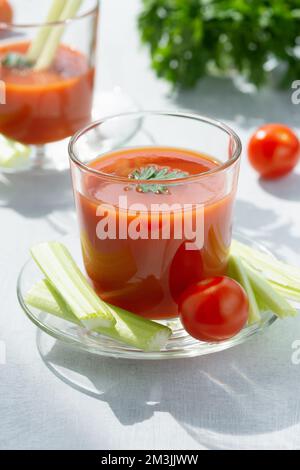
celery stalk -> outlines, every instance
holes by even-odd
[[[0,135],[0,166],[4,168],[20,168],[28,162],[30,154],[30,149],[29,147]]]
[[[271,311],[269,306],[266,303],[265,299],[260,297],[261,296],[257,296],[256,298],[257,304],[259,308],[260,312],[270,312],[275,313]]]
[[[36,62],[48,38],[51,31],[51,26],[45,26],[41,27],[38,32],[36,38],[32,42],[27,52],[26,56],[27,60],[32,62]],[[65,2],[61,0],[53,0],[52,4],[49,11],[46,19],[46,23],[49,23],[58,21],[65,5]]]
[[[47,243],[42,243],[33,247],[31,251],[33,258],[40,268],[54,289],[53,293],[62,297],[69,310],[89,329],[100,327],[109,327],[116,322],[108,306],[99,298],[92,288],[83,274],[82,274],[66,247],[60,243],[56,242],[51,242]]]
[[[279,294],[263,276],[257,272],[256,272],[245,263],[244,266],[249,280],[256,297],[261,299],[261,300],[266,306],[270,310],[276,315],[281,318],[297,315],[297,311],[283,296]]]
[[[245,261],[254,269],[263,272],[264,276],[277,287],[281,287],[281,289],[294,292],[300,294],[300,269],[294,266],[289,265],[274,258],[265,253],[260,252],[235,240],[232,243],[231,252],[235,254]]]
[[[235,255],[231,255],[229,259],[229,264],[228,268],[230,277],[231,277],[241,284],[245,290],[247,294],[249,302],[249,317],[248,322],[250,325],[258,322],[261,320],[260,311],[250,282],[248,277],[247,272],[242,261]]]
[[[146,351],[159,351],[164,347],[172,332],[169,328],[153,321],[148,320],[142,317],[135,315],[120,308],[107,304],[116,321],[115,325],[108,328],[96,328],[94,331],[106,336],[108,336],[118,341]],[[49,288],[50,284],[45,279],[34,285],[27,294],[25,300],[27,304],[38,309],[49,313],[70,322],[80,325],[82,324],[75,316],[70,313],[67,307],[57,301],[57,298]]]
[[[80,322],[69,310],[65,303],[65,307],[60,303],[56,299],[50,287],[50,283],[48,280],[44,279],[35,284],[26,295],[25,302],[30,305],[38,309],[54,315],[60,317],[62,316],[62,310],[64,313],[63,315],[65,319],[74,323],[80,324]]]
[[[290,300],[297,301],[295,302],[300,302],[300,290],[294,289],[291,287],[283,286],[273,281],[271,281],[268,279],[274,289],[280,294],[284,296]]]
[[[41,70],[49,67],[53,61],[58,47],[65,30],[65,25],[55,26],[51,31],[45,43],[41,53],[38,58],[34,67],[35,70]],[[67,0],[63,9],[59,17],[59,21],[65,21],[68,19],[75,17],[81,5],[83,0]]]

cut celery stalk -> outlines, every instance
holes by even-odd
[[[38,58],[34,67],[35,70],[41,70],[49,67],[53,61],[58,47],[65,30],[65,25],[55,26],[51,31]],[[59,17],[59,21],[65,21],[71,18],[75,17],[81,5],[83,0],[67,0],[63,9]]]
[[[265,313],[269,312],[274,313],[266,303],[264,298],[259,297],[261,296],[256,296],[257,305],[258,305],[260,312]]]
[[[94,331],[136,348],[147,351],[159,351],[165,346],[172,333],[171,329],[167,327],[139,316],[135,315],[120,308],[107,304],[116,321],[115,325],[108,328],[97,328]],[[57,296],[53,294],[53,290],[49,289],[50,283],[44,280],[34,285],[26,295],[25,302],[29,305],[38,309],[49,313],[70,322],[81,325],[81,322],[69,311],[67,307],[57,301]]]
[[[80,324],[80,322],[69,310],[66,303],[64,306],[56,300],[56,296],[52,293],[54,292],[53,287],[51,290],[51,284],[48,280],[44,279],[44,280],[37,282],[30,290],[27,294],[25,300],[26,303],[38,309],[54,315],[60,317],[62,314],[62,310],[64,313],[64,318],[69,321]]]
[[[261,319],[260,311],[250,282],[248,277],[247,272],[242,261],[238,257],[234,255],[230,255],[228,268],[228,272],[231,277],[241,284],[245,290],[247,294],[249,302],[249,315],[248,322],[250,325],[259,322]]]
[[[290,287],[285,287],[273,281],[271,281],[268,279],[272,286],[276,291],[290,300],[297,301],[295,302],[300,302],[300,290],[294,289]]]
[[[61,296],[71,312],[89,329],[93,329],[99,327],[109,327],[116,322],[108,306],[99,298],[90,285],[85,277],[79,269],[66,247],[62,244],[58,242],[51,242],[47,243],[42,243],[33,247],[31,251],[33,258],[51,284],[56,294]]]
[[[30,148],[20,143],[7,138],[0,134],[0,166],[6,168],[20,168],[26,165],[28,161],[30,154]]]
[[[36,62],[48,38],[51,31],[51,26],[45,26],[41,27],[38,32],[36,38],[32,42],[28,50],[26,55],[26,59],[31,62]],[[49,23],[58,21],[63,10],[65,5],[65,2],[61,0],[53,0],[49,11],[46,19],[46,23]]]
[[[265,278],[260,274],[256,272],[245,263],[244,266],[249,280],[256,297],[261,299],[261,300],[266,306],[271,311],[280,318],[284,318],[290,316],[296,316],[297,312],[295,308],[281,295],[277,292]]]
[[[285,289],[297,291],[300,293],[300,269],[294,266],[289,265],[265,253],[260,252],[235,240],[232,243],[231,252],[244,260],[256,270],[263,272],[264,276],[273,283]]]

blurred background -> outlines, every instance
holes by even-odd
[[[105,0],[102,7],[98,71],[101,85],[106,88],[119,84],[145,108],[162,107],[162,97],[164,107],[173,106],[187,108],[241,125],[246,128],[257,126],[263,122],[278,121],[298,126],[299,108],[291,103],[291,83],[300,77],[299,44],[300,9],[297,1],[266,1],[256,0],[251,2],[231,0],[216,1],[196,0],[132,0],[125,2],[110,0],[110,7]],[[106,21],[106,15],[113,7],[115,12],[114,22]],[[162,80],[153,80],[155,74]]]

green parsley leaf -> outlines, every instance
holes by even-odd
[[[299,58],[300,4],[299,0],[159,0],[143,0],[143,9],[139,17],[138,22],[141,38],[150,50],[152,66],[158,77],[165,79],[177,87],[187,88],[195,86],[198,81],[206,75],[215,74],[227,76],[238,74],[258,87],[272,79],[267,66],[271,59],[273,64],[281,64],[281,86],[290,87],[292,81],[300,78],[300,62]]]
[[[31,68],[33,65],[33,63],[27,60],[25,56],[19,53],[15,52],[12,52],[7,54],[1,62],[3,66],[11,68],[17,68],[21,69],[26,68]]]
[[[129,175],[129,179],[140,181],[153,180],[153,181],[166,180],[174,180],[182,178],[188,176],[188,173],[178,170],[174,170],[167,167],[162,168],[154,165],[149,165],[135,170]],[[147,193],[152,192],[158,194],[168,194],[169,190],[167,185],[157,184],[141,184],[136,187],[139,192]]]

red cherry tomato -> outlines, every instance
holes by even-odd
[[[238,333],[245,325],[247,321],[249,312],[249,305],[248,298],[243,288],[237,282],[230,278],[225,276],[221,276],[207,279],[191,286],[182,294],[179,304],[179,309],[181,321],[184,327],[189,334],[199,340],[209,342],[219,342],[232,337]]]
[[[12,8],[7,0],[0,0],[0,22],[8,23],[12,22],[13,14]]]
[[[263,178],[270,179],[278,178],[291,172],[298,162],[300,154],[300,147],[299,140],[293,131],[286,126],[279,124],[268,124],[259,128],[254,134],[250,140],[248,148],[248,152],[249,160],[255,170],[257,170]]]

